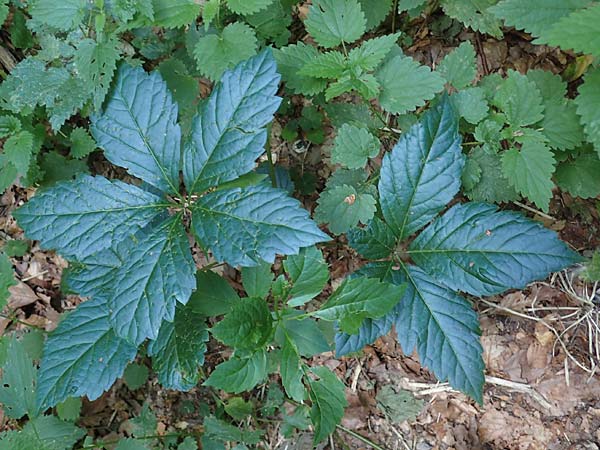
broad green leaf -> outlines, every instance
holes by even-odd
[[[574,11],[558,20],[552,27],[544,27],[541,31],[540,37],[534,41],[534,43],[551,45],[560,47],[564,50],[572,49],[577,52],[592,54],[597,57],[600,57],[600,36],[598,32],[598,24],[600,21],[600,4],[592,3],[588,8]],[[577,2],[583,5],[590,3],[584,0]],[[571,4],[575,0],[570,0],[567,4]]]
[[[600,177],[597,175],[600,174],[600,161],[597,155],[593,154],[584,154],[577,156],[575,160],[559,164],[556,170],[555,179],[558,186],[572,195],[583,198],[594,198],[600,195]]]
[[[441,0],[442,7],[446,15],[461,22],[476,31],[489,34],[496,38],[500,39],[503,35],[500,26],[500,22],[492,13],[489,8],[495,4],[498,0]]]
[[[313,319],[296,319],[293,317],[301,313],[297,310],[293,310],[289,314],[289,319],[281,323],[277,329],[275,339],[283,347],[286,336],[293,342],[301,356],[310,357],[331,350],[324,335],[317,322]]]
[[[112,79],[116,69],[116,64],[120,54],[118,41],[114,39],[109,39],[104,42],[97,42],[91,39],[83,39],[78,44],[74,60],[75,66],[81,79],[93,87],[93,100],[95,109],[99,109],[110,87]]]
[[[479,339],[480,332],[477,316],[466,299],[456,294],[443,285],[436,282],[420,268],[413,266],[403,266],[402,271],[391,271],[392,281],[399,283],[408,282],[408,286],[398,308],[394,311],[396,319],[395,328],[404,353],[409,355],[416,346],[422,366],[430,368],[440,381],[449,381],[450,385],[468,394],[480,403],[483,401],[484,365],[482,358],[482,349]]]
[[[287,304],[293,307],[300,306],[311,300],[321,293],[329,279],[329,275],[328,266],[324,259],[321,251],[315,247],[313,246],[301,249],[298,255],[291,255],[283,262],[284,268],[292,283],[292,288],[289,293],[290,297]]]
[[[144,230],[135,237],[136,244],[126,254],[124,263],[118,270],[108,303],[111,310],[110,319],[116,334],[137,346],[146,338],[157,339],[162,320],[174,321],[176,301],[185,305],[196,287],[195,266],[190,250],[188,238],[179,216],[173,216],[151,230]]]
[[[334,431],[336,426],[341,420],[344,414],[344,409],[347,405],[344,384],[339,380],[335,374],[325,367],[315,367],[311,371],[320,378],[317,380],[311,380],[308,376],[307,379],[310,389],[309,396],[312,404],[310,414],[311,420],[315,428],[314,444],[324,440],[330,434]]]
[[[554,185],[551,179],[555,169],[555,160],[550,149],[543,144],[529,141],[522,145],[520,150],[513,148],[507,151],[502,154],[502,172],[512,186],[520,193],[534,202],[538,207],[547,212]]]
[[[127,169],[130,174],[138,177],[162,191],[177,194],[179,190],[179,173],[181,162],[181,131],[177,122],[178,108],[159,73],[148,74],[140,67],[134,68],[125,64],[119,68],[113,89],[101,114],[93,117],[91,129],[98,146],[104,150],[104,154],[109,161]]]
[[[583,143],[584,135],[583,127],[580,123],[580,119],[577,115],[575,102],[566,99],[560,102],[552,102],[546,103],[545,108],[544,118],[541,124],[543,128],[542,132],[548,140],[548,145],[552,148],[560,150],[574,149]]]
[[[356,226],[359,222],[365,224],[371,220],[376,210],[376,199],[370,193],[360,193],[353,186],[342,184],[344,185],[336,186],[327,189],[321,193],[315,213],[315,219],[323,223],[328,223],[329,230],[335,234],[341,234]]]
[[[518,0],[504,0],[488,9],[493,14],[504,21],[505,25],[524,30],[535,36],[543,35],[545,31],[551,28],[563,17],[568,15],[575,10],[583,8],[589,4],[589,0],[533,0],[526,2]]]
[[[475,77],[477,71],[475,50],[472,44],[468,41],[463,43],[448,54],[444,58],[439,64],[436,70],[456,89],[459,90],[469,86]]]
[[[275,0],[227,0],[227,4],[229,8],[232,11],[238,14],[247,15],[252,14],[265,9],[271,5]]]
[[[251,390],[267,376],[267,354],[263,351],[255,352],[250,358],[242,359],[233,357],[217,366],[203,385],[212,387],[233,393],[238,393]]]
[[[31,449],[42,450],[70,450],[85,434],[85,430],[79,428],[71,423],[62,421],[57,417],[50,415],[33,418],[25,424],[21,431],[12,431],[7,433],[3,438],[0,433],[0,447],[12,450],[27,450]]]
[[[243,189],[239,188],[213,192],[199,199],[193,207],[192,220],[192,227],[199,241],[206,247],[210,247],[215,258],[220,261],[225,261],[232,265],[253,266],[265,261],[272,264],[276,254],[296,254],[301,247],[306,247],[330,239],[308,218],[308,212],[301,208],[298,201],[290,197],[283,191],[261,184]]]
[[[352,43],[362,36],[366,29],[366,19],[357,0],[315,0],[309,9],[308,16],[304,23],[307,31],[315,40],[320,45],[327,48],[335,47],[343,43]]]
[[[13,267],[10,260],[4,252],[0,252],[0,311],[7,303],[8,299],[10,296],[9,288],[17,284],[17,283],[14,277]]]
[[[247,295],[250,297],[255,297],[264,298],[269,294],[274,277],[274,275],[271,269],[271,264],[267,263],[262,263],[252,267],[243,267],[241,271],[242,275],[242,283]]]
[[[200,13],[201,3],[195,0],[152,0],[154,19],[154,25],[161,26],[168,28],[173,28],[185,26],[193,22]]]
[[[466,195],[469,199],[474,201],[497,202],[507,202],[516,200],[520,197],[504,176],[502,170],[502,163],[501,156],[493,149],[486,145],[482,147],[475,147],[469,154],[465,168],[465,172],[469,166],[475,164],[479,171],[479,177],[474,187],[468,188],[463,177],[463,183]],[[463,170],[463,176],[466,175]]]
[[[345,56],[340,51],[328,51],[330,52],[320,53],[314,58],[310,60],[299,70],[298,74],[302,76],[327,79],[335,79],[340,78],[348,67],[348,63]]]
[[[222,31],[220,35],[212,34],[207,34],[199,39],[193,51],[200,73],[212,80],[219,80],[225,71],[232,68],[239,63],[251,57],[256,54],[257,46],[257,40],[254,30],[246,24],[242,22],[235,22],[226,26]]]
[[[303,402],[305,395],[305,389],[302,383],[302,378],[303,374],[302,370],[300,357],[296,348],[292,340],[287,336],[285,336],[281,351],[280,373],[283,386],[288,396],[297,402]]]
[[[74,422],[79,419],[82,406],[82,401],[80,397],[69,397],[64,401],[58,404],[56,407],[58,417],[62,420],[70,422]]]
[[[399,238],[408,236],[419,230],[439,213],[460,189],[460,176],[464,163],[461,147],[461,139],[458,133],[458,120],[448,98],[444,97],[439,104],[425,113],[419,123],[415,124],[409,131],[403,134],[393,150],[384,156],[380,173],[379,188],[381,209],[386,222]]]
[[[10,135],[17,133],[21,130],[22,126],[21,121],[17,117],[10,115],[2,115],[0,118],[0,138],[5,138]]]
[[[600,104],[600,69],[592,69],[584,76],[584,83],[578,89],[579,94],[574,101],[577,106],[577,113],[581,118],[581,123],[583,124],[585,133],[588,141],[592,143],[600,156],[600,110],[597,105]]]
[[[203,102],[193,122],[191,139],[186,147],[183,168],[184,180],[189,193],[200,193],[209,188],[224,182],[233,180],[253,169],[257,158],[263,153],[267,137],[266,125],[271,122],[281,100],[276,94],[278,88],[279,76],[276,71],[276,65],[270,51],[266,50],[254,57],[240,64],[234,69],[225,73],[207,100]]]
[[[0,402],[5,413],[9,418],[18,419],[27,414],[31,420],[39,414],[35,400],[36,371],[31,358],[27,355],[24,345],[14,337],[9,339],[6,362],[2,366],[2,376],[0,379]]]
[[[34,137],[29,131],[23,130],[15,134],[14,134],[4,141],[3,148],[3,155],[12,163],[19,173],[26,174],[29,168],[31,160],[33,156],[34,146]]]
[[[383,109],[394,114],[403,114],[425,104],[425,101],[432,99],[436,94],[444,89],[444,79],[437,73],[432,71],[426,66],[421,65],[408,56],[397,56],[390,59],[381,66],[376,73],[376,77],[381,87],[379,101]]]
[[[560,102],[563,101],[567,93],[567,83],[558,75],[551,72],[551,71],[539,69],[528,70],[526,74],[527,78],[535,83],[542,97],[544,104]]]
[[[264,299],[251,297],[252,298],[242,298],[223,319],[211,328],[211,334],[225,345],[238,349],[247,350],[256,350],[261,349],[267,344],[271,337],[273,330],[273,322],[269,308]]]
[[[377,138],[364,128],[348,124],[344,124],[338,131],[334,143],[331,156],[333,162],[347,167],[351,169],[360,169],[365,166],[369,158],[373,158],[379,154],[381,144]]]
[[[349,64],[353,67],[359,68],[365,71],[373,71],[384,59],[394,46],[400,35],[400,33],[396,33],[392,34],[386,35],[364,41],[360,46],[353,49],[349,52],[348,57]]]
[[[239,301],[239,297],[235,291],[227,281],[217,274],[211,271],[198,271],[196,275],[196,280],[197,288],[190,298],[188,305],[192,308],[194,312],[210,317],[221,315],[230,311],[233,305]]]
[[[77,308],[61,321],[57,328],[50,334],[45,346],[43,356],[38,374],[38,382],[36,392],[37,403],[40,410],[44,410],[71,397],[86,395],[90,400],[94,400],[110,387],[116,379],[122,375],[128,363],[133,360],[137,352],[137,348],[117,336],[110,326],[109,317],[110,312],[105,301],[101,299],[93,299],[80,304]]]
[[[450,97],[450,99],[458,114],[468,122],[472,124],[477,124],[487,116],[488,112],[488,106],[483,89],[479,87],[472,87],[463,89]]]
[[[69,137],[70,143],[71,141],[70,155],[75,158],[83,158],[87,156],[96,149],[96,143],[85,128],[77,127],[72,130]]]
[[[508,76],[502,83],[494,95],[493,103],[505,113],[508,123],[514,127],[519,127],[534,124],[542,119],[544,108],[540,91],[537,89],[536,84],[525,76],[513,70],[509,70]]]
[[[81,23],[85,17],[88,6],[87,0],[63,0],[59,1],[53,0],[38,0],[32,3],[30,10],[31,16],[35,21],[63,31],[69,31],[77,28]]]
[[[206,343],[209,338],[205,317],[195,312],[189,302],[186,306],[178,305],[175,312],[174,322],[163,321],[156,340],[151,341],[148,347],[148,354],[153,358],[153,370],[157,372],[159,381],[164,388],[185,391],[190,390],[198,383],[199,375],[199,368],[204,362],[204,354],[206,350]]]
[[[496,206],[480,203],[468,203],[453,207],[421,233],[410,245],[409,252],[414,262],[439,281],[450,288],[478,296],[498,294],[509,289],[522,289],[530,282],[547,277],[549,273],[561,270],[579,260],[579,256],[558,239],[556,233],[517,213],[497,210]]]
[[[300,75],[300,71],[305,65],[318,58],[319,54],[318,50],[314,46],[307,45],[302,42],[294,44],[274,50],[274,56],[277,62],[277,66],[282,76],[287,89],[294,93],[310,96],[317,94],[325,89],[327,85],[327,80]]]
[[[358,0],[366,19],[366,29],[368,31],[378,26],[389,14],[392,8],[393,0]]]
[[[388,225],[377,217],[374,217],[365,228],[355,228],[349,231],[347,235],[349,245],[365,258],[374,259],[386,258],[392,254],[396,245],[396,237]]]
[[[123,378],[128,388],[133,391],[138,389],[144,385],[148,381],[149,372],[148,368],[144,365],[137,364],[133,363],[128,365],[124,371]],[[164,323],[170,323],[165,321]]]
[[[360,277],[346,281],[337,289],[323,306],[312,314],[319,318],[330,321],[338,321],[341,331],[351,334],[357,333],[364,319],[368,318],[375,319],[382,317],[393,309],[403,296],[404,286],[385,283],[376,279]]]
[[[84,175],[73,181],[62,182],[49,189],[41,190],[30,200],[13,214],[29,239],[40,240],[43,249],[57,249],[63,256],[80,259],[116,244],[127,236],[132,235],[158,215],[165,207],[160,198],[135,186],[118,181],[110,181],[102,177],[93,177]]]

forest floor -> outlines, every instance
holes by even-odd
[[[480,315],[486,372],[484,403],[480,405],[435,379],[429,372],[421,367],[417,356],[403,354],[393,335],[381,338],[358,355],[339,359],[331,352],[314,358],[310,364],[329,366],[345,382],[349,406],[337,434],[320,448],[424,450],[435,449],[514,449],[525,450],[600,449],[600,339],[600,291],[596,285],[585,285],[575,268],[565,272],[553,274],[550,279],[502,296],[472,300]],[[157,433],[201,429],[200,405],[212,402],[208,391],[200,386],[185,394],[163,390],[152,375],[142,388],[132,391],[121,381],[96,401],[84,403],[79,425],[107,441],[127,434],[127,420],[138,414],[146,401],[158,418]],[[60,293],[61,273],[67,263],[52,252],[44,252],[35,243],[23,257],[13,259],[19,283],[12,288],[9,302],[10,318],[0,318],[0,333],[34,327],[49,331],[56,327],[61,312],[71,309],[82,299]],[[539,67],[559,73],[568,62],[569,56],[557,51],[530,44],[524,36],[513,32],[500,42],[465,31],[459,34],[459,41],[469,40],[477,45],[480,75],[515,68],[522,71]],[[557,191],[547,215],[527,209],[521,211],[559,232],[563,240],[585,255],[600,246],[600,218],[596,202],[578,200]],[[280,163],[313,171],[323,180],[330,170],[320,162],[322,151],[331,143],[331,139],[300,154],[289,144],[277,138],[278,125],[273,127],[273,151]],[[413,36],[415,44],[406,52],[423,63],[433,66],[457,43],[441,40],[424,23]],[[35,192],[14,187],[0,197],[0,232],[3,238],[20,239],[24,236],[10,213]],[[326,249],[333,286],[363,263],[339,239]],[[277,424],[272,424],[265,439],[264,449],[310,449],[311,433],[288,440],[281,438]],[[222,272],[236,286],[241,286],[236,270],[226,269]],[[309,210],[315,207],[316,195],[302,199]],[[10,422],[0,413],[0,430],[10,427]],[[208,361],[212,352],[218,352],[218,348],[209,348]],[[103,160],[97,166],[106,171]]]

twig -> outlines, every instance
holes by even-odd
[[[512,202],[518,206],[540,216],[545,218],[549,220],[555,221],[556,219],[553,217],[543,212],[529,206],[517,201]]]
[[[506,380],[501,378],[490,376],[486,376],[485,379],[486,383],[492,384],[508,388],[509,389],[527,394],[529,395],[536,401],[544,408],[548,410],[552,410],[552,406],[545,397],[544,397],[532,387],[528,384]]]
[[[335,427],[342,431],[350,435],[366,444],[370,445],[373,449],[378,450],[384,450],[383,448],[378,445],[367,438],[339,424]]]

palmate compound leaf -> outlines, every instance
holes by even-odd
[[[104,154],[109,161],[127,169],[129,173],[143,180],[162,191],[177,194],[179,190],[179,173],[181,162],[181,130],[177,122],[178,108],[159,73],[148,74],[140,67],[136,68],[123,64],[118,70],[114,86],[102,113],[92,117],[91,131],[99,147],[104,150]]]
[[[403,133],[393,150],[384,156],[380,173],[379,188],[381,209],[386,222],[399,238],[407,237],[421,228],[436,216],[456,194],[460,187],[460,175],[465,162],[461,149],[457,117],[448,97],[444,96],[439,104],[426,112],[420,122],[411,127],[407,133]]]
[[[53,187],[39,192],[28,202],[13,214],[29,239],[39,240],[43,248],[57,249],[66,258],[81,259],[116,244],[129,235],[134,234],[164,210],[166,205],[159,197],[134,186],[118,181],[110,181],[102,177],[93,177],[83,175],[73,181],[61,182]]]
[[[203,103],[193,122],[190,143],[186,145],[183,167],[184,181],[189,193],[198,193],[224,182],[233,180],[253,169],[256,159],[263,153],[267,137],[266,125],[271,122],[281,100],[276,94],[280,77],[276,70],[276,64],[270,50],[265,50],[258,55],[240,64],[230,71],[226,72],[211,94],[208,100]]]
[[[558,271],[580,260],[579,256],[558,239],[556,233],[529,219],[518,213],[505,211],[498,211],[496,206],[483,203],[469,203],[454,206],[422,232],[410,245],[409,252],[414,262],[439,281],[454,290],[461,291],[480,296],[497,294],[510,289],[522,289],[530,282],[547,277],[549,273]]]
[[[283,191],[264,184],[259,185],[215,191],[200,198],[193,206],[192,221],[192,228],[199,241],[206,247],[211,248],[214,257],[220,261],[225,261],[232,265],[251,266],[257,265],[264,261],[272,263],[276,254],[296,254],[301,247],[307,247],[330,239],[309,218],[307,210],[302,209],[298,201],[290,197]]]
[[[154,371],[158,374],[159,381],[164,388],[184,391],[192,389],[197,383],[199,378],[199,368],[204,362],[204,354],[206,350],[206,343],[209,337],[205,317],[195,312],[190,304],[184,305],[177,305],[173,322],[163,321],[156,339],[150,342],[147,353],[152,357]]]
[[[116,379],[122,375],[128,363],[133,360],[137,352],[137,347],[118,337],[112,329],[109,319],[109,309],[104,299],[94,299],[80,304],[77,308],[61,321],[57,328],[50,335],[44,346],[44,352],[38,375],[36,398],[41,411],[71,397],[86,395],[90,400],[96,399],[113,384]]]

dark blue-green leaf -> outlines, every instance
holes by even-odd
[[[148,74],[140,67],[133,67],[123,64],[118,70],[115,83],[101,114],[92,118],[91,130],[99,147],[104,149],[105,156],[113,163],[127,169],[129,173],[140,178],[164,192],[179,193],[179,173],[181,165],[181,131],[177,122],[178,108],[159,73]]]
[[[413,260],[432,276],[453,290],[460,290],[475,295],[493,295],[512,288],[522,289],[530,282],[547,277],[549,273],[558,271],[580,260],[579,255],[568,248],[566,244],[559,240],[555,232],[550,230],[518,213],[498,210],[496,206],[483,203],[469,203],[455,206],[434,222],[413,241],[409,250]]]
[[[227,262],[232,265],[251,266],[257,265],[264,261],[272,263],[277,254],[297,254],[300,248],[310,246],[318,242],[329,240],[328,236],[322,232],[310,218],[307,211],[302,209],[298,201],[290,197],[283,191],[262,184],[259,185],[213,192],[201,197],[193,208],[192,227],[197,237],[204,247],[211,249],[216,260]]]
[[[399,238],[406,237],[417,231],[435,217],[457,193],[460,187],[460,177],[464,162],[460,144],[461,140],[458,130],[458,117],[446,95],[439,104],[426,112],[420,121],[403,134],[393,150],[385,155],[383,159],[379,184],[380,204],[385,220]]]
[[[38,192],[32,199],[14,213],[17,220],[29,239],[40,240],[43,249],[55,249],[65,256],[80,259],[116,244],[127,236],[134,234],[166,208],[160,198],[135,186],[118,181],[110,181],[102,177],[81,176],[74,181],[62,182],[49,189]]]
[[[66,398],[86,395],[91,400],[96,399],[113,384],[116,379],[122,375],[127,365],[136,356],[137,348],[117,336],[111,328],[109,320],[109,309],[104,300],[94,299],[81,304],[61,322],[54,332],[50,334],[44,348],[44,352],[39,371],[36,395],[38,406],[43,410],[65,400]]]
[[[206,102],[202,104],[193,122],[191,140],[186,146],[183,166],[184,180],[189,193],[200,192],[224,182],[233,180],[253,169],[256,159],[263,153],[267,137],[266,125],[271,122],[281,100],[276,94],[280,78],[276,70],[276,64],[270,50],[265,50],[258,55],[238,65],[232,70],[226,71]]]

